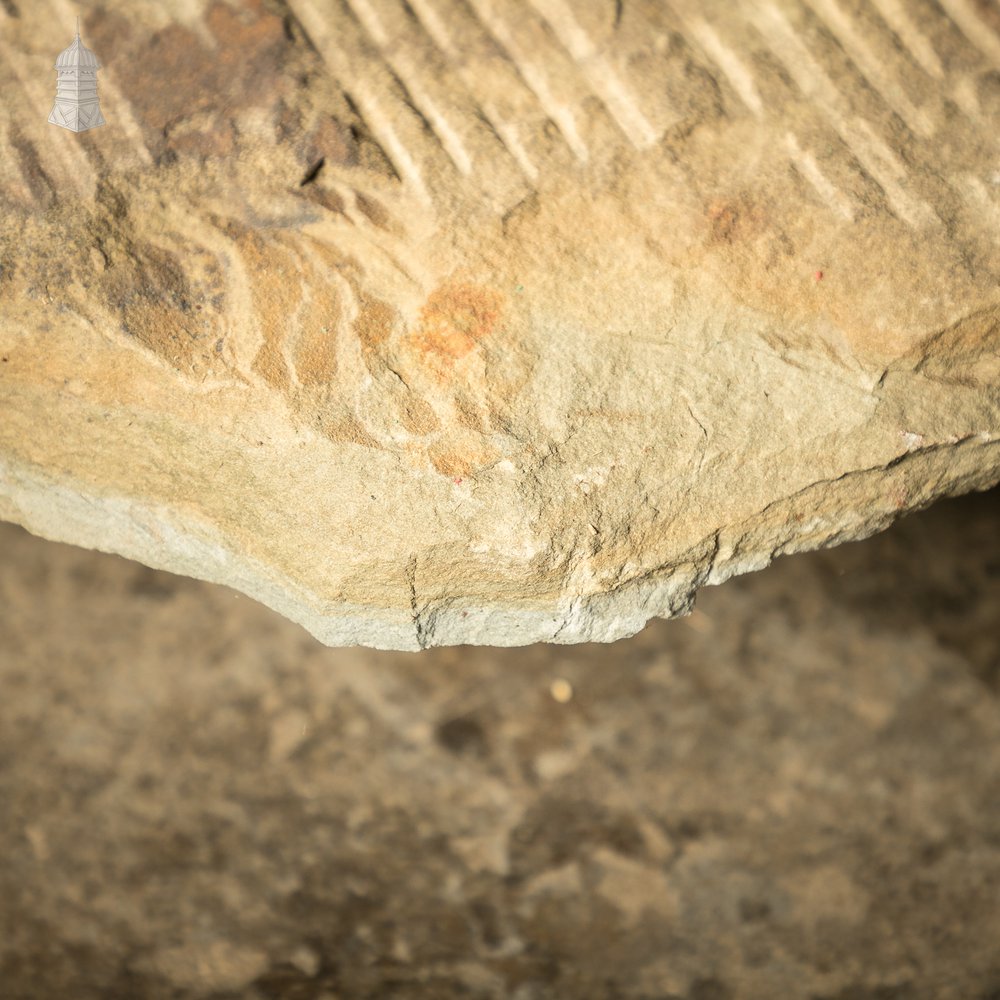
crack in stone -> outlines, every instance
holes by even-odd
[[[416,638],[418,645],[421,650],[428,648],[426,628],[421,621],[421,611],[418,607],[415,582],[417,563],[417,557],[415,553],[409,560],[407,571],[407,577],[410,593],[410,604],[412,619],[415,629]]]

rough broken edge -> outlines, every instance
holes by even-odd
[[[266,582],[271,574],[265,565],[240,553],[209,526],[181,528],[168,508],[108,494],[92,498],[79,493],[65,480],[37,466],[0,458],[0,519],[13,521],[39,537],[118,555],[155,568],[231,587],[298,623],[325,645],[335,647],[359,645],[380,650],[415,651],[436,646],[468,644],[508,647],[543,642],[566,644],[615,641],[639,633],[652,617],[671,618],[690,613],[697,589],[766,567],[777,556],[860,540],[885,529],[897,518],[947,496],[988,489],[1000,482],[1000,439],[984,433],[903,453],[886,465],[846,472],[834,480],[816,483],[769,504],[757,517],[771,510],[787,528],[784,537],[747,545],[754,532],[754,517],[714,532],[695,548],[660,567],[607,592],[573,596],[552,610],[462,603],[459,597],[393,611],[344,602],[329,606],[308,591]],[[811,506],[816,490],[849,490],[852,497],[836,515],[796,520],[797,505]],[[883,489],[871,489],[868,505],[857,501],[866,480],[881,487],[890,468],[900,476],[914,471],[919,486],[902,505]],[[119,535],[115,544],[110,544],[111,528]]]

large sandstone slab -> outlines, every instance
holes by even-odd
[[[37,533],[238,588],[301,623],[324,642],[401,649],[460,643],[610,640],[637,632],[650,617],[686,613],[699,586],[765,566],[775,555],[870,535],[907,510],[1000,480],[1000,14],[977,0],[747,3],[470,0],[244,0],[237,2],[121,0],[94,5],[83,17],[82,38],[100,57],[99,92],[107,127],[79,135],[48,125],[56,54],[71,40],[72,8],[62,0],[31,4],[0,2],[0,198],[0,516]]]

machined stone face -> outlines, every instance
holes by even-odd
[[[993,8],[964,0],[912,7],[883,0],[858,8],[841,0],[651,2],[304,0],[184,3],[183,8],[121,0],[104,3],[87,18],[84,35],[116,61],[101,96],[120,126],[74,142],[30,118],[30,101],[9,102],[0,249],[0,515],[39,533],[237,587],[302,623],[325,642],[408,649],[437,644],[609,640],[636,632],[651,617],[685,613],[698,587],[765,565],[777,555],[868,535],[939,496],[988,486],[1000,479],[1000,89],[1000,24]],[[34,78],[35,51],[56,29],[27,11],[0,44],[12,86]]]

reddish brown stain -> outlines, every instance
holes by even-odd
[[[920,343],[920,330],[939,333],[943,309],[926,298],[925,289],[939,283],[944,273],[973,301],[981,294],[982,275],[969,269],[979,264],[944,232],[916,229],[888,216],[877,206],[848,225],[833,225],[819,212],[801,211],[801,194],[792,186],[767,193],[747,190],[721,191],[706,199],[701,210],[702,240],[685,254],[685,268],[714,276],[738,303],[779,320],[763,325],[758,335],[774,350],[783,354],[791,343],[840,350],[845,343],[854,356],[873,366],[904,355]]]
[[[469,283],[457,283],[443,286],[432,293],[420,311],[420,320],[417,329],[410,334],[409,343],[425,363],[434,368],[447,368],[467,355],[492,333],[500,318],[503,301],[501,294],[494,289]]]
[[[96,52],[114,51],[116,72],[144,130],[144,139],[155,156],[168,149],[205,156],[231,156],[234,138],[227,124],[242,107],[277,106],[293,85],[283,67],[291,48],[281,18],[267,9],[263,0],[245,0],[238,10],[224,2],[214,2],[205,15],[205,23],[219,44],[213,49],[206,47],[195,33],[180,24],[171,24],[152,35],[136,32],[131,23],[111,12],[94,21],[91,37]],[[212,117],[206,127],[171,136],[179,124],[201,113]]]
[[[743,195],[730,198],[718,198],[711,201],[706,208],[706,216],[710,229],[710,244],[733,244],[756,239],[767,226],[766,212]]]

